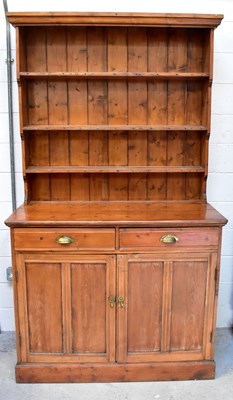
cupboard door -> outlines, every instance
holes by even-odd
[[[115,360],[115,318],[116,306],[110,307],[109,296],[115,296],[116,279],[115,274],[115,256],[65,256],[49,255],[17,254],[16,261],[18,276],[17,290],[19,311],[19,325],[21,341],[21,362],[53,362],[57,361],[72,362],[103,362]]]
[[[216,254],[190,254],[184,255],[176,254],[168,255],[136,255],[118,256],[119,267],[118,284],[118,297],[124,297],[124,304],[118,304],[118,346],[117,359],[121,362],[183,361],[207,359],[211,357],[211,336],[213,321],[212,311],[214,300],[214,289],[216,261]]]

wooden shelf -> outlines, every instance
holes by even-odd
[[[106,72],[45,72],[28,72],[24,71],[19,73],[21,78],[38,79],[60,78],[75,79],[150,79],[155,80],[184,79],[188,80],[209,78],[210,75],[207,73],[187,72],[183,73],[175,72]]]
[[[44,173],[203,173],[205,169],[201,166],[80,166],[82,167],[76,166],[31,166],[26,169],[26,173],[30,174],[39,173],[39,174]]]
[[[27,125],[23,127],[24,132],[25,131],[84,131],[135,131],[139,130],[144,131],[207,131],[207,126],[199,125]]]

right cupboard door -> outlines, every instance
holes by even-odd
[[[118,255],[118,329],[117,358],[118,362],[143,362],[166,361],[190,361],[208,359],[212,358],[212,335],[215,281],[215,273],[217,257],[216,253],[187,253],[187,255],[180,254],[152,255],[148,254],[136,255]]]

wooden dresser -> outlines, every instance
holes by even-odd
[[[6,223],[11,228],[13,263],[17,350],[16,378],[18,382],[87,382],[204,379],[214,378],[214,343],[222,226],[228,221],[206,202],[206,183],[208,171],[208,143],[210,132],[210,114],[214,29],[221,23],[222,15],[82,13],[8,13],[8,19],[17,29],[17,78],[19,86],[20,128],[22,142],[25,203],[10,216]]]

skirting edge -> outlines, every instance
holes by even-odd
[[[199,361],[197,362],[181,362],[151,363],[129,364],[120,364],[116,363],[112,364],[85,364],[71,363],[67,364],[63,363],[21,363],[16,365],[16,381],[19,383],[48,383],[107,382],[122,382],[145,381],[191,380],[200,380],[213,379],[215,375],[215,365],[214,361]]]

